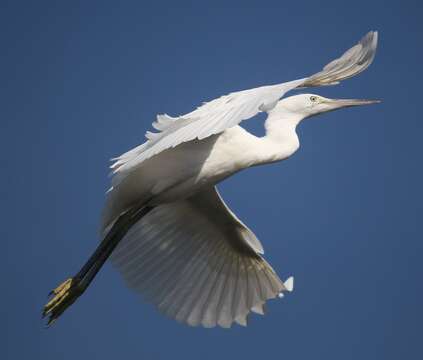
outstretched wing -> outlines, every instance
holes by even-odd
[[[267,86],[231,93],[206,103],[189,113],[175,118],[165,115],[159,115],[152,126],[160,132],[156,133],[146,132],[147,142],[125,153],[116,159],[115,163],[111,166],[114,172],[124,176],[125,172],[135,167],[147,159],[165,150],[176,146],[181,143],[196,139],[202,139],[221,132],[228,128],[232,127],[262,111],[267,111],[273,108],[281,97],[288,91],[298,87],[308,87],[328,85],[334,85],[363,71],[370,65],[374,58],[377,45],[377,32],[371,31],[362,38],[359,43],[347,51],[339,58],[326,65],[323,70],[309,77],[276,85]]]
[[[111,261],[121,273],[129,287],[142,295],[148,301],[156,305],[159,311],[172,318],[192,326],[212,327],[217,325],[229,328],[234,321],[245,326],[247,315],[252,311],[263,314],[263,306],[267,299],[273,298],[282,292],[292,290],[292,279],[284,284],[271,267],[261,256],[262,246],[255,236],[228,208],[218,194],[216,188],[212,187],[186,200],[157,206],[130,229],[112,254]]]

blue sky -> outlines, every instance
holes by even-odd
[[[275,358],[298,359],[421,359],[422,290],[422,129],[421,106],[423,13],[419,1],[360,1],[348,2],[332,1],[152,2],[132,1],[46,2],[4,1],[2,10],[1,105],[2,199],[1,211],[3,248],[1,354],[1,359],[114,359],[118,358],[159,359]],[[265,246],[266,257],[283,279],[292,274],[296,277],[296,290],[282,300],[271,301],[266,317],[252,316],[248,328],[235,327],[230,330],[189,328],[163,317],[125,288],[118,274],[107,264],[83,297],[50,330],[45,330],[39,315],[49,289],[79,269],[96,245],[99,216],[108,184],[108,160],[143,141],[143,136],[157,113],[182,114],[204,101],[231,91],[291,80],[313,73],[372,29],[380,30],[380,45],[374,64],[364,73],[336,87],[312,90],[324,96],[378,98],[384,101],[380,105],[339,111],[304,121],[299,128],[301,149],[285,163],[251,169],[225,181],[219,188],[232,208],[252,228]],[[249,130],[262,134],[262,116],[245,124]]]

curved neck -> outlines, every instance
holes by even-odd
[[[288,138],[292,137],[294,133],[296,137],[296,128],[299,123],[304,119],[304,115],[290,112],[282,108],[278,108],[268,112],[268,117],[265,122],[266,136],[270,139],[274,140],[275,142],[282,143]]]
[[[268,162],[276,161],[285,159],[292,155],[299,147],[299,140],[296,131],[296,127],[305,116],[289,112],[280,108],[269,111],[265,124],[266,135],[262,138],[269,148],[273,150],[269,155],[267,161]]]

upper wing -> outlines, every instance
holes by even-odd
[[[201,325],[207,327],[217,326],[230,327],[234,321],[245,326],[247,315],[252,311],[263,314],[263,306],[267,299],[276,297],[280,292],[292,290],[292,280],[283,284],[272,268],[260,255],[262,248],[260,243],[252,232],[232,213],[219,196],[216,189],[212,187],[186,200],[160,205],[155,208],[131,228],[113,252],[111,260],[121,273],[129,287],[140,293],[149,301],[156,305],[159,311],[172,318],[192,326]]]
[[[116,159],[115,163],[111,166],[115,173],[123,174],[128,170],[154,155],[160,152],[196,138],[201,139],[221,132],[240,123],[241,121],[252,117],[261,111],[267,111],[273,108],[281,97],[287,92],[297,87],[310,87],[336,84],[363,71],[370,65],[374,58],[377,45],[377,32],[371,31],[362,38],[359,43],[347,51],[339,58],[326,65],[323,70],[309,77],[276,85],[262,87],[231,93],[206,103],[189,113],[175,118],[165,115],[159,115],[156,122],[151,125],[160,132],[156,133],[146,132],[147,142],[125,153]]]

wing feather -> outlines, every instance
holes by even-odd
[[[142,295],[148,301],[156,305],[160,312],[181,322],[194,326],[212,327],[216,326],[229,327],[235,322],[245,326],[248,314],[252,311],[263,314],[263,305],[268,299],[275,298],[285,287],[268,263],[261,256],[262,246],[252,232],[233,214],[220,197],[215,188],[211,188],[186,200],[159,205],[132,227],[115,250],[111,258],[113,264],[120,271],[128,286]]]
[[[123,179],[127,173],[147,159],[165,150],[195,139],[202,139],[221,132],[238,124],[242,121],[250,118],[262,111],[270,111],[285,93],[297,87],[311,87],[337,84],[342,80],[355,76],[367,68],[373,60],[376,52],[378,33],[371,31],[362,38],[360,42],[345,52],[341,57],[330,62],[319,72],[309,77],[275,85],[260,87],[243,91],[233,92],[229,94],[205,103],[190,113],[174,118],[167,115],[158,115],[153,127],[160,132],[155,133],[147,132],[147,142],[125,153],[117,158],[111,167],[115,175],[114,180],[115,185]]]

